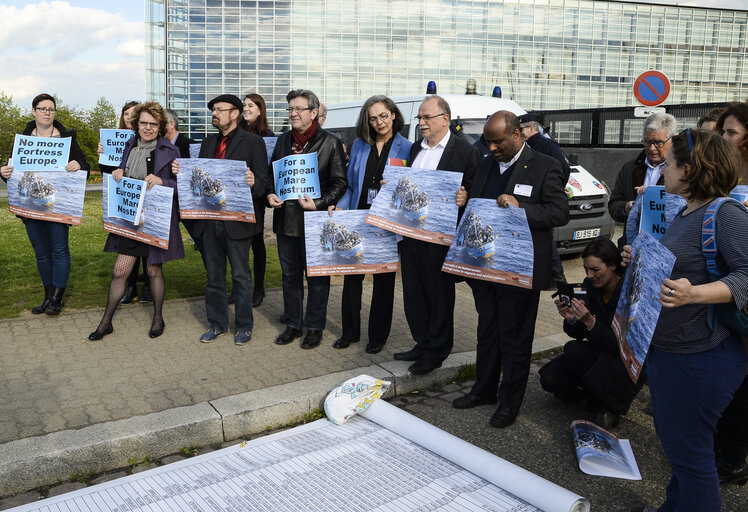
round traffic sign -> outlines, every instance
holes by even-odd
[[[666,75],[658,71],[651,70],[643,73],[635,80],[633,89],[636,100],[643,105],[648,106],[655,106],[660,104],[666,100],[670,92],[670,82]]]

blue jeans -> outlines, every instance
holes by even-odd
[[[655,427],[663,449],[671,464],[672,476],[666,491],[666,501],[658,510],[662,512],[720,512],[721,500],[715,461],[714,442],[717,421],[746,374],[746,352],[739,337],[733,336],[708,351],[690,354],[674,354],[652,347],[647,360],[647,370],[652,402]]]
[[[286,326],[297,329],[302,329],[304,322],[302,315],[304,294],[303,279],[306,267],[305,242],[304,237],[289,236],[277,233],[277,246],[282,273],[282,283],[285,315],[289,318]],[[306,311],[306,325],[309,330],[324,330],[326,322],[326,316],[330,282],[330,276],[306,277],[309,294]]]
[[[32,219],[23,219],[29,239],[35,252],[39,274],[45,286],[51,285],[57,288],[66,288],[71,266],[68,238],[69,225],[61,223]]]
[[[235,326],[237,331],[252,331],[253,327],[252,292],[252,282],[249,267],[249,250],[252,238],[238,239],[231,239],[226,233],[223,221],[212,221],[207,221],[201,237],[202,247],[201,252],[207,276],[207,282],[205,296],[206,315],[211,327],[223,331],[228,330],[228,296],[226,288],[226,258],[231,266],[232,286],[235,302]]]

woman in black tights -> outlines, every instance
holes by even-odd
[[[154,311],[149,336],[154,339],[162,334],[165,326],[162,314],[162,309],[165,291],[162,264],[168,260],[184,258],[184,251],[179,224],[177,196],[175,191],[173,199],[168,249],[163,249],[113,234],[109,234],[104,250],[118,253],[113,269],[106,309],[97,329],[89,335],[89,340],[99,340],[113,331],[112,320],[115,311],[126,290],[127,278],[139,257],[146,260],[146,271],[150,280]],[[156,101],[137,105],[133,114],[133,129],[136,134],[125,146],[121,167],[112,172],[114,179],[118,181],[123,177],[146,181],[148,189],[155,185],[169,186],[176,189],[176,178],[171,169],[172,161],[180,156],[178,151],[164,136],[166,129],[166,117],[162,107]]]

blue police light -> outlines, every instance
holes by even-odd
[[[436,94],[437,92],[437,86],[435,81],[429,81],[427,85],[427,89],[426,94]]]
[[[502,96],[501,86],[495,86],[493,90],[492,97],[499,98],[503,97]]]

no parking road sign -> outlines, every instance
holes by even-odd
[[[637,101],[643,105],[648,106],[655,106],[660,104],[666,100],[670,91],[670,82],[666,75],[658,71],[651,70],[643,73],[635,80],[634,87],[634,95]]]

